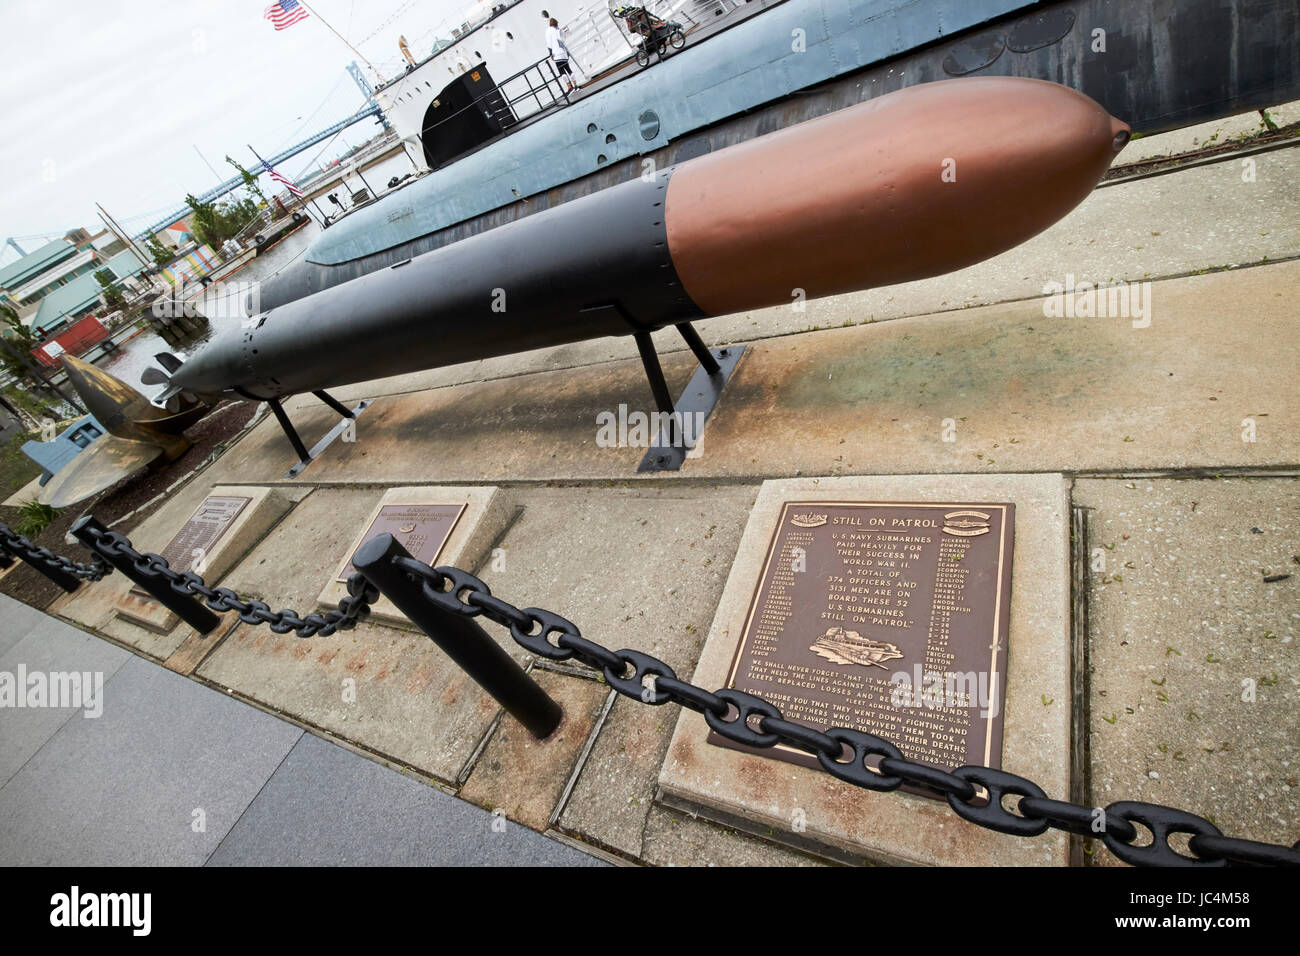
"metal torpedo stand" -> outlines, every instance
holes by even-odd
[[[689,321],[674,326],[700,363],[679,399],[674,403],[649,331],[635,322],[619,304],[613,304],[582,310],[586,312],[616,311],[631,328],[663,426],[638,467],[638,473],[680,470],[747,349],[744,345],[709,349]],[[329,447],[374,400],[364,400],[350,410],[322,389],[311,393],[340,415],[342,419],[308,452],[278,397],[265,400],[236,387],[236,393],[252,401],[266,401],[299,458],[299,462],[285,474],[285,478],[297,478],[309,464]],[[688,430],[682,426],[685,421],[697,422],[698,426]]]
[[[674,326],[700,363],[678,401],[674,403],[649,331],[636,323],[620,304],[615,303],[582,311],[587,312],[616,311],[632,330],[656,405],[663,418],[664,425],[637,468],[638,473],[680,470],[693,446],[701,437],[703,429],[748,346],[732,346],[710,350],[689,321],[678,323]],[[691,429],[690,444],[682,423],[689,420],[699,422],[699,429]]]
[[[311,393],[340,415],[341,419],[309,452],[301,439],[278,398],[265,399],[300,460],[282,477],[295,479],[314,460],[342,435],[345,431],[373,401],[363,400],[350,410],[323,390],[316,390]],[[263,400],[240,389],[234,389],[238,394],[254,402]]]

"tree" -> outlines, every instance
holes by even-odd
[[[104,299],[108,307],[113,310],[121,310],[126,304],[126,300],[121,290],[116,284],[117,278],[110,268],[102,268],[93,274],[103,290]]]
[[[217,251],[225,242],[238,234],[258,213],[257,205],[250,198],[220,203],[201,202],[191,194],[186,196],[186,202],[193,211],[193,233],[200,242]]]
[[[266,204],[266,198],[261,189],[256,177],[228,155],[225,158],[227,163],[233,166],[240,174],[246,188],[257,197],[259,206]]]
[[[29,368],[12,353],[27,354],[38,345],[30,330],[19,318],[17,312],[7,305],[0,303],[0,334],[5,340],[6,347],[0,347],[0,366],[19,380],[31,378]]]
[[[159,240],[155,233],[150,232],[147,239],[147,243],[148,250],[158,266],[166,266],[175,258],[175,254],[174,250],[168,247]]]

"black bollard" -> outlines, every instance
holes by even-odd
[[[394,564],[396,559],[411,559],[409,552],[390,534],[385,533],[364,544],[353,557],[353,565],[405,615],[418,626],[460,667],[539,740],[549,736],[561,721],[563,713],[558,704],[471,618],[443,610],[424,598],[421,581],[414,579]]]
[[[69,532],[86,547],[103,557],[106,561],[201,634],[207,634],[221,625],[221,618],[205,606],[198,598],[185,596],[174,591],[167,580],[160,577],[151,578],[137,568],[129,557],[111,552],[101,545],[99,537],[107,531],[93,516],[88,515],[78,519]]]

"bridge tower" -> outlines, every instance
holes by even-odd
[[[378,108],[379,106],[373,95],[373,89],[366,79],[361,69],[356,62],[352,61],[347,65],[347,70],[365,97],[368,104]],[[386,132],[391,131],[391,125],[381,110],[379,116],[382,124]]]

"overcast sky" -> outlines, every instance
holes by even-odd
[[[99,202],[131,232],[142,229],[183,202],[185,193],[207,190],[235,172],[224,160],[227,153],[247,167],[254,163],[248,144],[267,157],[363,107],[364,97],[344,69],[356,55],[318,19],[310,17],[278,33],[262,15],[270,0],[63,0],[5,0],[0,6],[0,34],[6,41],[0,67],[0,108],[5,134],[0,143],[0,244],[7,237],[57,237],[72,227],[100,230],[94,203]],[[399,71],[398,35],[404,33],[417,60],[428,53],[436,37],[470,5],[468,0],[308,0],[308,4],[389,78]],[[325,162],[378,131],[371,119],[345,130],[340,138],[288,159],[282,172],[297,176],[322,148]],[[28,252],[40,244],[41,238],[18,239]],[[0,263],[17,257],[7,248]]]

